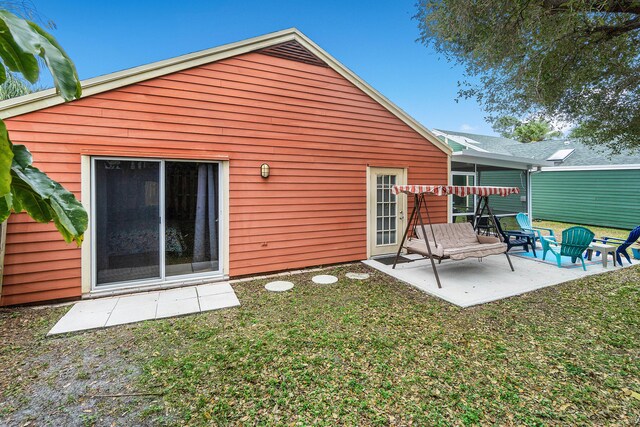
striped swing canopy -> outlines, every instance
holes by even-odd
[[[470,195],[478,195],[483,197],[493,195],[498,195],[504,197],[513,194],[519,194],[520,191],[518,187],[477,186],[465,186],[443,185],[393,185],[392,192],[397,195],[401,193],[412,194],[433,194],[439,196],[454,195],[462,197]]]

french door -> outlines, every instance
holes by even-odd
[[[186,161],[110,158],[92,158],[92,255],[93,289],[115,286],[144,285],[191,278],[195,276],[217,275],[221,273],[220,238],[219,220],[221,216],[220,193],[222,189],[220,164]]]
[[[369,255],[373,256],[396,253],[398,249],[405,225],[406,197],[398,198],[392,191],[392,186],[406,184],[406,170],[399,168],[377,168],[371,167],[369,171],[369,243]]]

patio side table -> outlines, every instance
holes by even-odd
[[[587,249],[587,257],[590,261],[592,258],[593,251],[597,251],[601,252],[602,256],[602,263],[604,268],[607,268],[608,262],[608,257],[610,253],[612,255],[614,267],[616,266],[616,260],[615,256],[616,246],[599,243],[594,243]]]

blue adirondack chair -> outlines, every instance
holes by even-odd
[[[616,259],[619,265],[622,265],[622,260],[621,256],[622,254],[631,265],[631,260],[629,255],[627,249],[637,241],[640,237],[640,225],[632,230],[626,240],[621,239],[612,237],[605,237],[594,239],[594,241],[602,242],[606,244],[611,243],[619,245],[615,253]]]
[[[545,244],[545,240],[542,239],[545,238],[556,242],[556,238],[554,232],[551,228],[537,227],[532,226],[531,222],[527,214],[521,212],[516,215],[516,220],[519,226],[524,232],[532,234],[534,237],[534,246],[535,244],[535,240],[539,240],[544,250]],[[550,235],[546,236],[541,233],[542,230],[547,231]]]
[[[561,257],[566,256],[571,257],[571,261],[575,263],[577,259],[581,259],[583,270],[587,271],[584,261],[583,254],[591,244],[595,235],[592,231],[584,227],[579,226],[575,226],[567,229],[562,232],[562,243],[560,244],[548,237],[543,237],[543,260],[546,260],[546,253],[551,252],[556,258],[558,267],[561,267]]]

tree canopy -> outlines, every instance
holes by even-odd
[[[476,98],[489,113],[491,121],[501,116],[523,117],[540,114],[577,125],[574,135],[591,144],[603,144],[614,152],[640,148],[640,0],[479,0],[471,2],[466,0],[420,0],[415,18],[419,21],[422,42],[433,47],[452,61],[465,66],[466,74],[459,96]]]
[[[523,121],[511,116],[503,116],[496,119],[493,124],[493,129],[505,138],[512,138],[524,143],[535,142],[563,136],[562,132],[555,129],[547,120],[541,119],[532,119],[527,121]]]
[[[0,119],[0,222],[6,220],[12,212],[25,212],[38,222],[53,222],[65,241],[81,244],[88,222],[88,215],[74,195],[33,165],[32,155],[25,146],[12,144],[5,123]],[[37,82],[40,71],[39,61],[43,62],[52,74],[55,86],[59,94],[67,101],[81,97],[81,88],[75,67],[68,56],[49,33],[33,22],[25,20],[5,10],[0,10],[0,86],[6,83],[10,72],[21,75],[31,84]],[[14,86],[15,81],[6,85]]]

